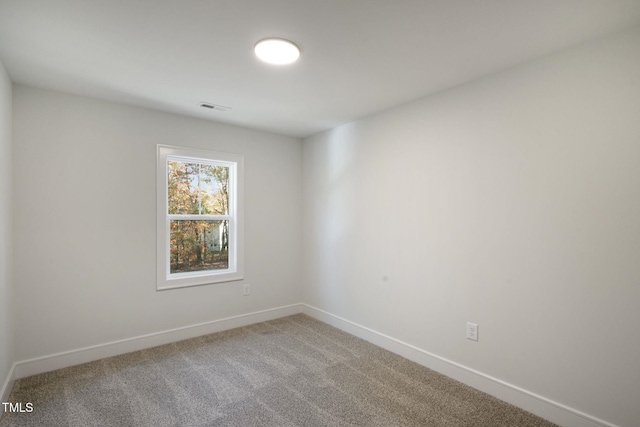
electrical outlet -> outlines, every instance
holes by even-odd
[[[250,295],[251,293],[250,284],[244,284],[243,287],[243,295],[246,296]]]
[[[466,336],[468,340],[478,341],[478,325],[474,323],[468,322],[467,323]]]

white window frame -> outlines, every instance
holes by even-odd
[[[240,280],[244,279],[243,222],[243,199],[244,189],[243,176],[244,172],[243,157],[239,155],[205,150],[175,147],[164,145],[157,145],[157,152],[157,291]],[[213,163],[230,167],[229,180],[229,210],[228,215],[216,215],[216,219],[229,219],[228,268],[223,270],[212,270],[177,273],[170,274],[170,220],[179,217],[183,219],[211,219],[206,217],[195,215],[168,215],[168,170],[167,165],[169,160],[188,161],[196,163]]]

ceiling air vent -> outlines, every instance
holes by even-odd
[[[228,107],[210,103],[202,102],[200,105],[200,107],[211,110],[223,112],[227,111],[231,109],[231,107]]]

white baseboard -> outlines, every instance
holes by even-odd
[[[290,305],[226,318],[130,338],[97,345],[31,359],[18,362],[14,364],[11,374],[5,383],[4,387],[10,390],[13,380],[37,374],[122,354],[195,337],[271,320],[300,313],[302,309],[300,304]]]
[[[303,303],[301,312],[392,352],[493,396],[505,401],[563,427],[617,427],[617,426],[526,390],[447,359],[431,353],[340,317]]]
[[[16,364],[14,363],[11,367],[4,382],[0,391],[0,396],[1,402],[7,402],[11,391],[11,387],[13,383]],[[2,412],[0,410],[0,417]]]

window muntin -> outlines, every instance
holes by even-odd
[[[163,146],[158,146],[158,271],[157,289],[166,289],[242,279],[241,222],[242,157],[230,154]]]

